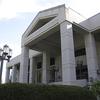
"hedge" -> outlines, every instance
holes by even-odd
[[[100,96],[100,81],[97,81],[93,83],[91,89],[91,90],[96,96]]]
[[[83,88],[74,86],[63,86],[59,85],[61,86],[55,85],[36,85],[30,84],[32,85],[27,84],[29,85],[25,84],[2,84],[4,85],[0,85],[0,100],[96,100],[96,98],[92,93],[92,92]]]

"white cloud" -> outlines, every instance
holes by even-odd
[[[19,8],[15,6],[19,6],[18,5],[15,1],[14,3],[15,0],[3,0],[0,7],[0,19],[5,18],[11,18],[15,17],[18,10],[16,9]],[[16,3],[16,5],[14,4]]]
[[[73,9],[87,17],[88,17],[92,16],[100,11],[100,0],[71,0],[70,7],[74,8]]]
[[[18,16],[18,13],[25,12],[34,12],[32,13],[48,8],[54,6],[59,5],[65,2],[66,0],[61,1],[63,0],[47,0],[49,1],[45,0],[40,1],[42,0],[2,0],[0,7],[0,19],[6,18],[7,19],[12,18]]]
[[[12,18],[18,16],[18,13],[25,12],[33,12],[31,13],[37,12],[44,9],[54,6],[62,4],[64,4],[65,2],[66,6],[69,6],[74,9],[78,12],[83,14],[84,15],[89,17],[90,16],[97,13],[99,10],[100,12],[100,5],[99,7],[100,1],[100,0],[91,0],[93,1],[89,0],[0,0],[0,19],[7,18],[7,19]]]

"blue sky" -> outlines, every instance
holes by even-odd
[[[78,12],[84,16],[88,18],[89,17],[99,12],[100,10],[100,0],[0,0],[0,47],[1,47],[5,44],[7,44],[12,48],[13,52],[13,57],[20,54],[21,50],[21,37],[24,32],[33,19],[39,11],[52,7],[63,4],[66,4],[66,7],[69,7],[73,9]],[[5,73],[4,73],[3,72],[3,76],[5,76]],[[5,72],[5,69],[4,71]]]

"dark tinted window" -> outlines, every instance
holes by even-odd
[[[42,62],[38,62],[37,65],[38,70],[40,68],[42,68]]]
[[[79,56],[86,55],[86,53],[85,48],[83,48],[81,49],[75,50],[75,57]]]
[[[77,66],[76,69],[76,78],[79,79],[88,79],[88,70],[86,65],[81,65],[83,66]]]
[[[55,59],[56,58],[52,57],[50,59],[50,65],[55,65]]]

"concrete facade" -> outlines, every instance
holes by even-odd
[[[22,41],[21,46],[22,50],[21,55],[14,58],[8,63],[7,64],[6,78],[6,82],[18,82],[24,83],[45,84],[52,84],[71,85],[84,86],[88,84],[88,82],[92,82],[100,79],[100,61],[99,63],[100,57],[100,14],[98,14],[90,18],[86,19],[78,13],[73,10],[70,8],[66,8],[65,5],[61,5],[56,7],[45,10],[39,12],[27,29],[23,35],[22,37]],[[12,69],[12,73],[10,76],[10,69]]]

